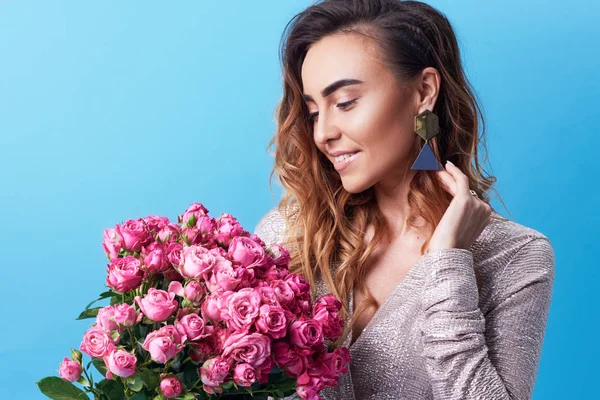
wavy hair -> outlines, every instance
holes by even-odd
[[[425,67],[435,67],[442,76],[439,93],[433,112],[439,117],[440,133],[428,142],[437,158],[443,162],[450,160],[468,176],[471,188],[489,205],[488,194],[497,178],[485,174],[479,160],[479,144],[485,148],[484,123],[481,117],[482,134],[478,137],[480,108],[463,70],[458,44],[451,24],[442,13],[422,2],[393,0],[325,0],[313,4],[292,18],[286,26],[280,46],[283,82],[283,96],[275,108],[277,129],[267,148],[276,145],[274,166],[269,179],[276,173],[284,189],[278,208],[287,225],[285,244],[291,252],[290,270],[304,276],[314,290],[317,279],[322,279],[326,286],[343,304],[342,312],[345,318],[353,314],[339,343],[348,333],[360,315],[370,306],[380,306],[366,287],[367,258],[390,230],[375,200],[373,187],[356,194],[347,192],[343,187],[339,175],[313,142],[313,128],[308,118],[308,110],[302,95],[301,67],[310,46],[327,35],[353,33],[372,39],[386,64],[401,83],[412,81]],[[410,184],[408,200],[411,211],[407,224],[416,227],[415,222],[421,217],[433,232],[453,197],[441,187],[433,173],[418,170]],[[349,293],[355,288],[364,294],[366,300],[356,306],[356,311],[348,310]],[[418,156],[423,140],[415,133],[413,160]],[[362,242],[368,225],[374,226],[374,236],[368,244]],[[420,249],[423,255],[429,243],[430,236]]]

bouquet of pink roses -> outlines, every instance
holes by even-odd
[[[303,399],[318,399],[318,393],[326,386],[335,386],[350,360],[348,348],[327,349],[326,340],[336,340],[342,333],[344,321],[339,314],[341,303],[332,295],[323,296],[311,304],[310,287],[302,276],[288,272],[289,252],[280,245],[267,246],[258,236],[245,231],[233,216],[225,213],[216,219],[209,216],[206,207],[194,202],[176,224],[163,217],[151,216],[126,222],[104,232],[104,250],[109,260],[106,282],[109,289],[88,305],[78,319],[95,318],[95,322],[84,334],[79,350],[71,349],[71,359],[65,357],[60,366],[60,377],[46,377],[37,382],[39,389],[52,399],[89,399],[88,392],[97,400],[230,399],[266,399],[270,396],[283,397],[296,393]],[[89,365],[94,366],[104,378],[94,382]],[[97,301],[110,298],[110,306],[92,307]],[[91,357],[85,368],[81,352]],[[72,383],[80,383],[84,390]]]

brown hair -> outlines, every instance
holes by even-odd
[[[312,5],[292,18],[285,30],[280,51],[284,93],[276,108],[277,130],[268,147],[276,143],[275,162],[271,177],[277,173],[285,191],[278,207],[288,226],[286,244],[292,256],[290,270],[303,275],[314,289],[316,280],[320,277],[329,289],[344,305],[343,314],[346,319],[351,311],[347,309],[349,292],[355,287],[366,295],[366,300],[358,306],[342,338],[348,333],[358,316],[371,305],[379,306],[366,287],[367,259],[389,229],[376,202],[372,187],[358,194],[349,193],[343,188],[339,175],[312,140],[312,125],[308,119],[308,111],[302,95],[301,67],[310,46],[327,35],[351,33],[362,35],[374,41],[383,56],[383,60],[400,82],[410,82],[426,67],[436,67],[441,77],[440,91],[433,112],[439,117],[440,133],[428,142],[439,161],[450,160],[469,177],[470,187],[489,205],[488,192],[497,178],[485,175],[479,161],[478,144],[485,146],[483,117],[481,122],[482,134],[478,136],[480,109],[463,69],[459,49],[452,26],[443,14],[427,4],[417,1],[383,0],[325,0]],[[433,231],[453,198],[440,185],[432,174],[425,171],[418,171],[410,183],[408,201],[412,211],[407,222],[412,226],[420,216]],[[366,245],[362,242],[369,224],[374,225],[375,237]],[[422,139],[415,134],[413,154],[415,160],[422,146]],[[429,243],[428,239],[421,249],[422,255]],[[333,269],[332,265],[338,262],[340,267]]]

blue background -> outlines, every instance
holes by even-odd
[[[17,399],[43,399],[34,382],[57,372],[60,362],[80,341],[91,320],[75,321],[85,305],[104,289],[106,262],[101,246],[103,229],[130,219],[152,215],[167,215],[173,222],[194,200],[203,203],[214,217],[225,211],[236,216],[247,229],[252,229],[263,214],[276,204],[282,190],[275,179],[271,193],[268,178],[273,161],[266,148],[275,130],[274,108],[282,93],[278,46],[284,26],[293,15],[309,5],[310,1],[101,1],[4,1],[0,2],[0,200],[3,327],[0,331],[0,387]],[[600,86],[597,69],[600,58],[598,21],[600,16],[599,2],[574,0],[568,4],[561,1],[447,1],[429,1],[449,17],[459,38],[466,70],[484,106],[492,173],[498,177],[497,188],[516,221],[545,233],[554,245],[557,267],[553,298],[535,391],[534,399],[591,398],[598,390],[590,384],[597,376],[597,322],[598,242],[598,113]],[[500,214],[507,215],[499,202],[493,202]]]

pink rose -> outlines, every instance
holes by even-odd
[[[228,310],[227,307],[227,301],[230,296],[233,295],[233,292],[225,292],[219,295],[213,295],[207,296],[201,306],[201,312],[204,319],[209,320],[215,323],[221,322],[227,315]]]
[[[149,216],[147,217],[142,219],[142,220],[146,225],[149,231],[153,232],[157,232],[170,224],[170,220],[166,217],[160,216]]]
[[[229,373],[231,368],[231,361],[223,357],[217,357],[206,360],[200,368],[201,380],[205,386],[212,387],[214,391],[225,379]]]
[[[333,294],[320,297],[313,305],[313,318],[321,323],[324,335],[326,338],[335,340],[342,334],[344,325],[344,320],[338,313],[342,307],[341,303]]]
[[[255,321],[259,314],[260,302],[260,296],[256,290],[251,288],[244,288],[228,297],[227,302],[227,313],[225,317],[228,321],[230,330],[248,330]]]
[[[175,294],[153,288],[150,288],[144,298],[140,298],[139,296],[135,296],[134,300],[137,302],[142,312],[150,319],[156,322],[160,322],[164,321],[170,317],[172,313],[178,308],[178,302],[174,300]]]
[[[282,267],[277,267],[276,265],[272,265],[261,274],[261,279],[263,279],[268,282],[278,280],[283,280],[289,273],[289,271]]]
[[[302,357],[296,352],[291,345],[283,341],[274,343],[273,348],[273,352],[275,363],[283,370],[284,368],[288,375],[295,378],[302,374],[306,367]]]
[[[253,233],[252,233],[247,236],[247,237],[260,245],[264,248],[266,247],[266,244],[257,234]]]
[[[128,250],[135,252],[141,250],[142,246],[148,243],[152,238],[151,234],[145,222],[141,219],[134,220],[128,220],[122,225],[116,225],[116,231],[123,241],[123,247]]]
[[[215,333],[215,330],[213,326],[205,326],[205,331],[207,335],[205,338],[195,342],[188,342],[187,344],[190,350],[190,356],[194,361],[198,363],[202,363],[213,355],[221,353],[222,347],[219,339]]]
[[[321,360],[322,365],[327,367],[316,372],[323,378],[325,385],[330,386],[336,386],[340,375],[348,372],[347,366],[351,360],[349,352],[349,348],[337,348],[331,353],[324,354]]]
[[[239,223],[236,218],[229,214],[223,213],[217,220],[217,226],[216,237],[218,241],[225,246],[229,246],[233,238],[239,236],[245,232],[242,227]]]
[[[207,215],[203,216],[200,216],[197,221],[195,227],[200,231],[203,236],[211,235],[216,229],[217,227],[217,223],[215,219]]]
[[[230,261],[223,259],[223,261],[216,264],[213,269],[212,274],[206,283],[208,290],[212,293],[220,293],[224,291],[232,291],[237,288],[241,281],[236,271],[233,267]]]
[[[166,242],[170,243],[174,243],[178,240],[180,232],[180,227],[176,224],[169,224],[160,230],[157,235],[157,239],[164,243]]]
[[[181,282],[177,281],[173,281],[169,283],[167,290],[167,292],[172,293],[180,297],[184,297],[184,290],[182,285]]]
[[[240,333],[232,334],[225,342],[223,346],[224,348],[223,357],[230,357],[237,361],[248,363],[256,367],[264,363],[271,353],[271,341],[268,336],[258,333],[247,334],[243,332]]]
[[[209,335],[205,331],[205,322],[199,315],[195,313],[191,313],[184,316],[179,320],[175,320],[175,326],[182,336],[187,336],[187,339],[191,341],[195,341],[203,338]]]
[[[217,261],[214,255],[207,249],[198,245],[193,245],[188,247],[184,248],[182,256],[182,261],[179,265],[179,273],[186,278],[202,278],[206,274],[212,271],[212,269]]]
[[[255,368],[251,365],[247,363],[241,363],[236,365],[234,369],[233,378],[234,382],[238,385],[248,387],[252,385],[256,380],[256,372]]]
[[[160,389],[165,397],[169,399],[177,397],[181,394],[183,387],[181,383],[177,378],[173,377],[166,377],[160,381]]]
[[[305,296],[310,297],[310,286],[308,282],[305,278],[298,274],[290,273],[285,277],[285,281],[292,290],[296,296]]]
[[[271,371],[272,371],[275,364],[272,358],[268,357],[263,364],[259,365],[257,368],[258,373],[257,375],[257,379],[259,383],[265,383],[269,381],[269,375]]]
[[[171,325],[167,325],[147,335],[142,346],[144,349],[150,353],[152,360],[164,364],[169,360],[176,356],[184,347],[184,343],[187,338],[179,333],[175,326]]]
[[[116,310],[114,306],[109,305],[100,309],[97,314],[96,321],[96,325],[100,327],[109,332],[115,330],[123,330],[118,325],[114,318]]]
[[[331,312],[327,312],[325,309],[321,309],[318,313],[313,315],[314,320],[318,321],[322,327],[324,337],[332,340],[336,340],[340,337],[343,332],[344,326],[344,319],[339,314]]]
[[[311,352],[310,347],[322,344],[324,339],[322,328],[320,323],[312,319],[300,319],[293,322],[290,328],[290,343],[293,345],[298,346],[298,351],[302,354],[306,354]]]
[[[116,230],[112,228],[104,229],[103,240],[103,247],[106,254],[109,260],[111,260],[118,257],[120,251],[124,244],[121,237],[117,234]]]
[[[313,306],[313,313],[318,313],[320,309],[324,309],[330,312],[339,312],[342,308],[342,303],[332,294],[319,297],[314,303]]]
[[[195,280],[189,280],[184,289],[184,296],[194,304],[199,305],[205,293],[204,289],[201,283]]]
[[[285,305],[289,307],[294,305],[295,299],[295,294],[286,281],[280,280],[276,280],[270,282],[272,288],[274,289],[275,295],[280,304]]]
[[[317,394],[324,389],[324,384],[322,380],[318,377],[310,376],[306,373],[302,374],[304,375],[299,376],[297,381],[298,385],[296,389],[297,394],[304,400],[317,400],[321,398]]]
[[[167,257],[170,262],[171,262],[171,266],[176,266],[180,265],[181,261],[182,251],[183,253],[183,247],[180,243],[176,242],[172,242],[167,245]]]
[[[107,270],[108,275],[106,279],[107,286],[116,291],[122,293],[128,292],[138,287],[142,281],[144,274],[141,268],[141,264],[139,260],[132,256],[125,256],[127,257],[112,259]]]
[[[115,306],[114,319],[117,323],[123,325],[121,326],[129,327],[134,325],[141,320],[142,314],[137,314],[134,306],[126,303],[122,303]]]
[[[189,221],[192,216],[194,216],[194,225],[196,220],[200,217],[208,214],[208,210],[201,203],[193,202],[184,213],[182,217],[180,217],[179,222],[183,225],[189,225]]]
[[[268,248],[272,254],[273,259],[276,266],[283,267],[288,267],[290,260],[290,254],[288,250],[284,247],[278,244],[273,244]]]
[[[111,352],[114,347],[114,343],[111,337],[107,334],[101,326],[93,326],[84,333],[83,341],[80,346],[80,350],[92,357],[102,358]]]
[[[241,236],[237,236],[232,239],[228,249],[228,253],[231,259],[236,263],[248,268],[253,268],[259,266],[265,266],[269,261],[268,255],[260,244],[257,243],[247,237]]]
[[[279,305],[279,302],[273,288],[268,286],[262,286],[264,287],[259,287],[257,290],[261,298],[261,302],[264,304],[273,305]]]
[[[108,370],[113,374],[122,377],[128,377],[134,374],[136,369],[136,363],[137,361],[136,356],[124,350],[125,349],[115,348],[109,355],[104,358],[105,363]],[[111,379],[108,373],[107,374],[107,378]]]
[[[80,363],[71,360],[65,357],[63,361],[60,365],[59,373],[62,378],[70,382],[74,382],[78,380],[81,376],[82,372],[82,368]]]
[[[258,319],[255,324],[258,330],[259,331],[268,335],[274,339],[278,339],[286,336],[288,324],[293,317],[293,314],[279,306],[265,305],[260,306],[260,314]]]
[[[202,245],[202,235],[199,229],[194,226],[192,227],[186,227],[182,228],[181,233],[182,237],[187,246],[196,245]]]
[[[167,251],[164,245],[157,242],[153,242],[147,246],[143,247],[142,252],[142,257],[144,261],[142,268],[150,273],[165,272],[172,267],[167,256]]]

